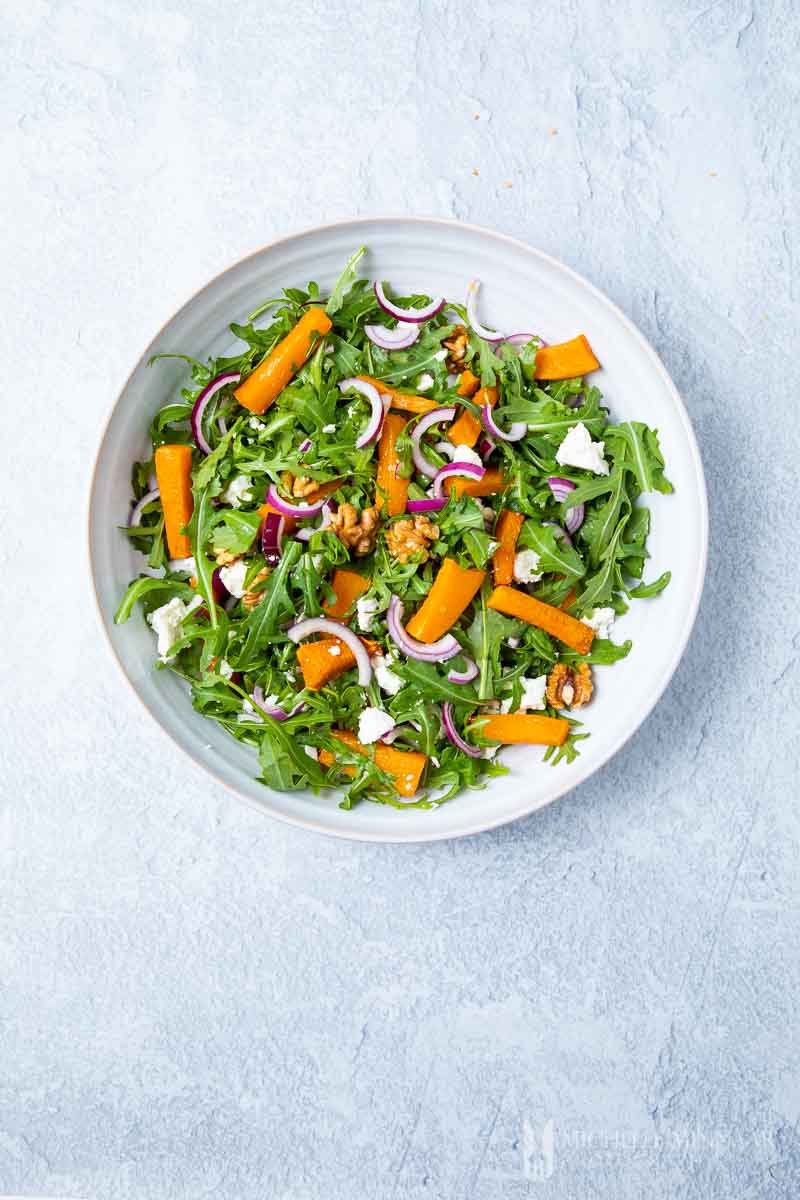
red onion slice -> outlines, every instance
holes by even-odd
[[[312,440],[309,438],[305,438],[298,448],[298,454],[304,454],[311,448],[312,444]]]
[[[144,508],[155,500],[160,498],[160,491],[157,486],[145,493],[133,507],[129,520],[128,527],[131,528],[140,526]]]
[[[387,613],[387,626],[390,637],[406,657],[423,662],[444,662],[462,652],[461,646],[453,635],[447,634],[437,641],[429,644],[417,641],[407,633],[402,623],[404,608],[402,601],[396,596],[392,596]]]
[[[480,287],[480,280],[473,280],[468,284],[466,310],[468,323],[474,332],[484,340],[495,343],[505,340],[505,334],[490,330],[485,326],[481,324],[477,317],[477,298]]]
[[[217,604],[222,605],[231,598],[231,594],[221,578],[221,567],[216,567],[213,572],[211,581],[213,598]]]
[[[383,399],[374,385],[354,377],[339,382],[339,388],[343,393],[349,390],[353,390],[361,394],[369,401],[371,408],[371,414],[366,426],[355,442],[356,448],[363,448],[375,441],[381,432],[386,409]]]
[[[554,498],[559,502],[563,502],[572,490],[577,486],[571,481],[562,477],[549,477],[547,481]]]
[[[496,444],[491,437],[483,437],[478,446],[478,452],[482,459],[486,460],[496,448]]]
[[[301,702],[297,705],[288,713],[280,707],[266,704],[262,687],[257,685],[251,694],[251,699],[254,705],[258,708],[266,715],[278,721],[283,721],[298,714],[306,708],[305,704]]]
[[[552,528],[554,536],[557,540],[563,541],[567,545],[571,547],[573,544],[569,533],[563,528],[555,522],[549,521],[544,521],[542,524],[547,527]]]
[[[424,307],[411,309],[402,307],[389,300],[386,296],[382,282],[375,282],[374,287],[375,296],[380,307],[386,312],[403,322],[422,323],[432,318],[444,307],[445,299],[441,296],[437,297]]]
[[[300,519],[316,516],[321,512],[324,505],[324,499],[309,505],[301,504],[292,504],[284,500],[280,495],[275,485],[271,484],[267,492],[266,499],[271,506],[284,516],[288,516]]]
[[[564,521],[567,530],[570,534],[574,534],[579,529],[583,522],[585,513],[585,507],[583,502],[568,509]]]
[[[433,495],[438,498],[443,495],[443,484],[447,479],[458,476],[468,476],[479,481],[485,475],[485,468],[476,464],[463,462],[454,462],[437,471],[433,483]]]
[[[480,758],[482,753],[480,748],[468,744],[461,736],[456,729],[452,703],[448,701],[442,704],[442,721],[446,735],[453,745],[462,752],[472,758]]]
[[[372,678],[372,668],[368,651],[357,635],[346,626],[335,620],[328,618],[310,618],[296,623],[288,629],[287,635],[295,644],[314,633],[320,633],[335,637],[345,643],[354,655],[358,671],[358,681],[361,687],[367,688]]]
[[[198,448],[205,454],[210,454],[212,449],[203,433],[202,424],[205,411],[210,401],[217,392],[227,385],[239,381],[241,377],[240,372],[224,372],[211,381],[200,393],[194,403],[191,414],[191,425],[194,441]]]
[[[277,512],[268,512],[264,518],[261,531],[261,549],[268,565],[275,566],[281,557],[285,522],[284,517]]]
[[[467,684],[479,675],[479,668],[473,659],[465,656],[467,667],[462,671],[457,671],[454,669],[449,672],[447,677],[449,682],[457,684]]]
[[[322,510],[322,519],[319,525],[315,527],[306,527],[297,531],[296,535],[296,539],[304,542],[309,541],[314,534],[325,529],[330,525],[332,510],[331,505],[325,501]]]
[[[411,500],[407,502],[406,508],[409,513],[420,513],[438,511],[445,507],[449,501],[443,497],[441,498],[429,498],[417,500]]]
[[[510,335],[505,338],[505,343],[517,346],[526,344],[533,339],[537,340],[541,346],[546,346],[549,344],[536,333],[515,333]]]
[[[514,422],[507,431],[503,431],[495,421],[490,404],[486,404],[482,407],[481,414],[482,424],[489,434],[503,441],[510,442],[521,440],[527,431],[527,425],[524,421]]]
[[[425,457],[420,444],[420,438],[434,425],[443,421],[452,421],[456,413],[456,406],[441,406],[423,415],[417,422],[411,434],[412,450],[412,457],[416,468],[420,474],[432,479],[436,476],[438,469]]]
[[[378,347],[387,351],[400,350],[408,348],[416,342],[420,332],[419,323],[405,321],[401,321],[395,329],[390,329],[384,326],[370,324],[364,326],[364,331],[369,340]]]

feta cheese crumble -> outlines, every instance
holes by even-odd
[[[395,722],[393,718],[381,708],[368,707],[360,714],[358,728],[358,740],[363,744],[372,744],[394,728]]]
[[[547,675],[542,675],[536,678],[522,677],[520,681],[523,690],[518,709],[521,712],[532,709],[545,709],[545,697],[547,682]],[[502,700],[501,707],[501,712],[506,713],[510,712],[512,707],[512,697]]]
[[[380,689],[387,694],[396,695],[405,684],[404,680],[391,670],[391,665],[397,660],[379,655],[372,659],[373,670],[375,679]]]
[[[433,387],[434,383],[434,379],[432,375],[426,372],[419,376],[416,386],[418,391],[426,391]]]
[[[322,427],[322,433],[334,433],[336,430],[336,426],[333,422]]]
[[[439,361],[443,361],[447,358],[448,354],[448,349],[442,349],[434,354],[433,358]]]
[[[587,616],[582,619],[583,623],[589,625],[601,639],[609,639],[615,620],[616,614],[613,608],[607,607],[596,608]]]
[[[372,631],[374,623],[375,617],[378,611],[379,603],[377,599],[373,597],[359,597],[356,603],[356,616],[358,628],[363,632],[368,633]]]
[[[258,432],[263,428],[263,424],[259,418],[254,416],[249,419],[248,424],[250,428]]]
[[[527,549],[515,553],[513,574],[516,581],[522,583],[531,583],[538,582],[542,577],[542,573],[538,571],[540,557],[535,551]]]
[[[169,659],[171,647],[180,639],[182,622],[187,615],[202,603],[202,597],[196,596],[187,605],[179,597],[175,597],[149,614],[147,618],[148,622],[157,636],[157,649],[162,661]]]
[[[484,465],[480,456],[473,448],[461,443],[455,449],[453,453],[453,462],[468,463],[480,466]]]
[[[604,457],[604,442],[593,442],[590,434],[583,422],[578,422],[565,436],[556,454],[556,461],[563,466],[570,466],[591,471],[603,475],[609,475],[609,466]]]
[[[219,573],[220,580],[230,594],[236,598],[241,598],[245,592],[245,579],[247,572],[247,564],[244,559],[240,559],[230,565],[221,567]]]
[[[242,503],[251,499],[251,481],[248,476],[239,474],[231,479],[221,494],[220,499],[225,503],[229,504],[234,508],[240,508]]]

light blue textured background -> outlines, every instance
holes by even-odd
[[[3,573],[0,852],[0,1191],[109,1198],[572,1197],[793,1197],[800,1191],[798,1012],[800,985],[800,818],[798,814],[797,379],[798,11],[792,0],[670,0],[323,3],[199,0],[4,0],[1,95],[4,412],[0,552]],[[87,587],[82,526],[88,474],[107,410],[152,331],[209,276],[276,235],[341,216],[387,212],[457,216],[513,233],[563,259],[608,292],[652,339],[684,395],[700,439],[710,486],[712,541],[709,581],[696,632],[671,689],[631,744],[593,780],[539,816],[483,837],[425,848],[344,844],[281,827],[240,805],[187,763],[136,706],[101,643]],[[533,1152],[552,1119],[553,1159]]]

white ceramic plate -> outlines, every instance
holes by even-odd
[[[687,412],[659,358],[630,321],[593,286],[553,259],[509,237],[460,223],[428,219],[389,218],[354,220],[319,228],[278,241],[231,267],[191,299],[156,336],[131,375],[113,409],[100,446],[90,497],[90,555],[101,621],[116,659],[144,705],[173,740],[221,783],[268,814],[310,829],[345,837],[381,841],[423,841],[466,835],[494,827],[539,809],[589,777],[621,747],[648,715],[675,671],[691,631],[701,595],[707,555],[707,506],[702,464]],[[122,627],[114,627],[112,615],[129,581],[138,574],[143,560],[116,528],[127,521],[130,503],[130,467],[148,448],[146,433],[151,416],[186,380],[185,366],[167,361],[150,370],[146,360],[159,351],[183,351],[200,359],[229,352],[237,344],[227,328],[285,286],[303,286],[312,278],[328,289],[353,249],[363,243],[370,249],[361,272],[390,281],[395,288],[463,299],[469,278],[482,279],[481,314],[488,324],[507,330],[534,329],[552,343],[585,332],[604,368],[593,376],[615,419],[638,418],[658,428],[674,495],[647,497],[653,515],[648,580],[671,568],[673,582],[659,598],[634,603],[615,628],[615,639],[633,638],[632,654],[612,668],[598,668],[596,698],[583,715],[590,734],[576,763],[554,767],[542,762],[541,748],[515,747],[501,752],[511,774],[491,781],[485,790],[468,792],[433,811],[403,810],[364,802],[348,813],[338,808],[336,794],[276,793],[256,782],[257,756],[193,711],[184,685],[169,672],[154,670],[154,637],[139,614]]]

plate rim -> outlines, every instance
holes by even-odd
[[[512,235],[471,222],[442,217],[394,215],[366,215],[342,218],[283,235],[238,258],[205,282],[165,319],[135,362],[115,398],[102,425],[92,465],[85,508],[89,578],[95,613],[107,648],[128,687],[160,731],[185,757],[236,799],[266,817],[294,827],[349,841],[394,844],[422,844],[474,836],[513,823],[542,810],[594,777],[638,733],[670,685],[679,666],[696,623],[706,579],[709,547],[709,512],[707,488],[702,457],[688,410],[678,389],[654,347],[632,319],[595,284],[556,257]],[[698,487],[701,524],[701,551],[690,606],[662,683],[646,703],[636,724],[613,742],[586,776],[576,782],[567,781],[544,801],[508,814],[490,814],[460,830],[405,833],[400,829],[384,832],[338,828],[315,818],[276,811],[266,802],[257,801],[217,774],[213,767],[196,758],[162,722],[131,680],[114,645],[101,605],[97,585],[92,543],[94,504],[100,459],[114,415],[133,378],[146,361],[169,325],[200,297],[239,267],[277,248],[316,235],[365,224],[390,225],[404,224],[434,226],[450,229],[464,230],[534,256],[547,266],[563,274],[613,314],[643,350],[670,393],[687,440]]]

